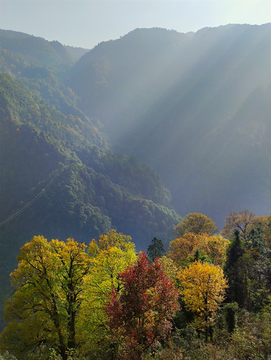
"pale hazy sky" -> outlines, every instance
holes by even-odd
[[[271,0],[106,0],[0,0],[0,29],[14,30],[45,38],[47,40],[57,40],[63,44],[87,48],[91,48],[100,42],[119,38],[135,28],[147,28],[158,27],[176,30],[180,32],[196,31],[204,27],[214,27],[231,23],[265,24],[271,21]]]

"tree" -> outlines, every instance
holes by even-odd
[[[127,267],[132,265],[136,259],[135,244],[131,241],[131,237],[116,232],[116,230],[112,230],[105,234],[100,235],[98,242],[92,240],[89,246],[90,262],[91,270],[85,280],[84,291],[88,301],[83,304],[82,330],[85,334],[85,341],[84,346],[88,350],[90,350],[95,358],[101,358],[103,353],[113,351],[112,347],[112,343],[108,335],[108,318],[106,310],[107,295],[113,287],[117,293],[121,291],[122,283],[120,275]]]
[[[156,348],[159,340],[165,339],[169,334],[172,326],[169,320],[171,319],[179,308],[178,297],[178,292],[175,288],[173,282],[167,277],[161,264],[156,257],[154,263],[149,264],[147,254],[144,252],[139,254],[138,258],[134,265],[128,268],[120,275],[122,284],[122,290],[120,294],[113,287],[109,297],[107,309],[109,320],[109,325],[112,337],[120,346],[118,354],[118,359],[133,359],[137,360],[141,359],[145,350],[149,348]]]
[[[195,247],[197,247],[198,243],[198,238],[199,236],[193,233],[187,233],[182,236],[170,242],[169,247],[169,251],[167,255],[170,259],[171,259],[178,265],[184,265],[188,263],[188,261],[189,257],[194,255],[195,251]]]
[[[248,268],[247,256],[243,258],[246,249],[244,245],[244,240],[242,241],[239,230],[234,230],[234,236],[229,247],[227,256],[227,260],[226,264],[225,269],[229,283],[229,287],[227,292],[227,296],[231,302],[237,302],[239,306],[243,308],[246,307],[247,302],[247,298]],[[252,267],[252,264],[248,265]]]
[[[235,230],[234,233],[234,237],[232,240],[227,252],[227,261],[225,269],[227,270],[235,265],[239,258],[243,255],[244,251],[244,247],[241,240],[240,236],[240,232],[239,230]]]
[[[153,262],[155,258],[159,258],[164,255],[165,251],[163,244],[161,240],[154,237],[152,240],[151,244],[148,247],[147,253],[149,258],[151,262]]]
[[[178,268],[174,262],[173,260],[166,256],[162,256],[159,260],[160,264],[161,263],[166,274],[170,279],[176,283],[176,280],[179,269]]]
[[[269,214],[268,216],[264,216],[254,217],[249,225],[247,229],[247,233],[249,234],[249,237],[252,230],[253,230],[259,233],[260,231],[267,248],[268,246],[271,251],[271,217]]]
[[[223,266],[226,260],[226,255],[227,249],[230,243],[229,240],[225,239],[220,235],[215,235],[211,236],[206,234],[201,235],[192,233],[185,233],[184,235],[170,242],[169,247],[169,253],[166,255],[173,260],[176,264],[181,265],[188,265],[190,259],[194,257],[196,251],[198,251],[203,255],[207,257],[216,265]]]
[[[243,210],[238,212],[234,211],[229,213],[225,220],[225,224],[221,234],[227,238],[230,239],[234,236],[234,232],[235,230],[239,230],[240,232],[240,236],[245,239],[249,229],[249,225],[254,221],[252,220],[256,217],[255,213],[252,212],[246,209]]]
[[[180,272],[178,278],[180,282],[180,293],[187,309],[195,313],[195,318],[193,324],[197,330],[205,330],[205,340],[208,341],[208,330],[211,329],[214,323],[216,313],[225,297],[225,290],[227,287],[227,283],[222,270],[219,266],[212,265],[208,263],[198,261],[190,264],[189,268],[183,268]],[[212,340],[212,331],[210,331],[211,338]]]
[[[24,245],[18,258],[19,263],[18,267],[11,275],[12,283],[15,288],[14,296],[7,303],[5,310],[5,319],[10,322],[1,335],[1,341],[7,350],[12,350],[18,359],[39,359],[48,358],[51,348],[64,360],[67,360],[69,351],[80,350],[80,332],[77,321],[82,305],[85,300],[82,289],[84,280],[90,269],[88,256],[85,251],[86,246],[68,238],[67,242],[55,240],[48,241],[42,236],[34,236],[32,240]]]
[[[232,301],[236,301],[240,307],[249,310],[257,311],[262,307],[266,300],[270,291],[271,272],[270,269],[270,252],[263,238],[262,230],[253,228],[247,236],[245,240],[241,240],[240,231],[236,230],[228,251],[228,257],[225,269],[229,282],[229,287],[227,293],[228,298]]]
[[[227,327],[227,329],[229,333],[233,333],[236,326],[236,320],[238,309],[238,305],[236,302],[232,302],[227,304],[223,307],[224,316],[226,321]]]
[[[213,235],[215,233],[219,231],[219,230],[215,225],[215,224],[211,219],[204,215],[199,213],[191,213],[186,215],[180,223],[175,227],[174,231],[175,237],[179,237],[185,234],[185,233],[192,232],[196,234],[203,234],[205,233],[209,235]]]

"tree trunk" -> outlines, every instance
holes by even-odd
[[[211,325],[209,329],[210,331],[210,340],[212,343],[213,339],[213,328]]]

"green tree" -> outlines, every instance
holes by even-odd
[[[159,258],[165,254],[165,251],[162,240],[158,239],[155,237],[154,236],[150,245],[148,245],[148,248],[147,253],[150,261],[153,262],[155,258]]]
[[[257,311],[261,309],[270,293],[270,287],[269,285],[271,280],[270,261],[270,251],[264,240],[262,229],[258,228],[259,229],[252,229],[249,234],[246,235],[246,239],[242,241],[239,230],[235,230],[235,234],[228,251],[227,261],[225,269],[229,282],[229,286],[227,295],[231,301],[236,301],[240,307],[249,310]]]
[[[228,249],[227,256],[227,260],[225,268],[225,271],[229,280],[229,286],[228,290],[227,295],[231,301],[235,301],[240,305],[238,306],[244,307],[246,289],[245,291],[244,269],[241,269],[238,262],[244,253],[245,250],[241,239],[239,230],[235,230],[234,236]]]

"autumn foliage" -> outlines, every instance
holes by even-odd
[[[194,326],[200,330],[205,330],[206,340],[207,341],[208,328],[214,325],[215,315],[218,310],[220,305],[225,298],[225,291],[227,287],[227,282],[224,276],[223,271],[220,267],[199,261],[191,263],[191,264],[188,268],[184,268],[179,272],[180,289],[180,293],[187,309],[195,313]]]
[[[155,259],[154,263],[149,264],[147,255],[144,252],[139,254],[138,258],[134,265],[129,267],[121,274],[122,290],[119,295],[113,287],[109,296],[109,300],[107,310],[109,317],[109,323],[112,339],[119,344],[119,351],[118,355],[120,359],[141,359],[144,351],[149,348],[156,348],[159,340],[167,338],[171,330],[172,326],[170,320],[179,308],[178,299],[178,291],[175,289],[174,284],[166,275],[159,259]]]
[[[201,235],[190,232],[174,240],[170,243],[168,256],[178,265],[186,265],[190,262],[188,261],[193,258],[195,253],[197,250],[206,255],[213,263],[213,264],[223,266],[226,260],[226,252],[230,242],[226,239],[219,235],[213,235],[203,234]]]
[[[248,233],[249,226],[252,224],[256,216],[256,214],[251,211],[245,209],[243,210],[238,212],[234,211],[230,212],[228,216],[227,216],[225,220],[225,224],[222,232],[223,236],[224,236],[230,239],[234,236],[234,231],[236,230],[240,231],[240,237],[245,238]]]
[[[47,241],[43,236],[36,236],[22,247],[18,260],[18,266],[11,275],[14,292],[6,304],[5,315],[7,326],[0,335],[0,355],[7,359],[25,360],[71,359],[131,360],[194,359],[205,360],[211,358],[224,359],[229,357],[239,359],[247,358],[254,349],[259,354],[270,355],[270,287],[271,279],[270,218],[253,218],[242,235],[236,228],[234,238],[229,241],[221,236],[204,233],[187,232],[170,243],[169,252],[162,257],[163,251],[156,251],[163,241],[154,238],[148,248],[150,257],[144,252],[137,254],[130,237],[112,230],[91,241],[88,247],[72,239]],[[246,335],[250,332],[257,335]]]
[[[186,215],[180,223],[175,227],[174,231],[175,237],[179,237],[187,233],[191,232],[195,234],[205,234],[212,235],[220,230],[215,226],[215,224],[210,217],[209,219],[206,215],[199,213],[191,213]]]
[[[66,242],[55,240],[47,241],[43,236],[35,236],[31,241],[23,246],[19,258],[19,266],[11,275],[12,283],[16,291],[13,297],[8,300],[5,311],[6,319],[9,323],[1,335],[1,340],[6,344],[6,348],[14,351],[18,359],[31,359],[34,352],[40,353],[39,358],[42,359],[48,355],[49,347],[54,348],[63,360],[68,360],[68,349],[76,349],[80,342],[80,331],[77,325],[77,319],[84,301],[83,290],[84,279],[90,271],[88,256],[85,251],[86,246],[69,238]]]

